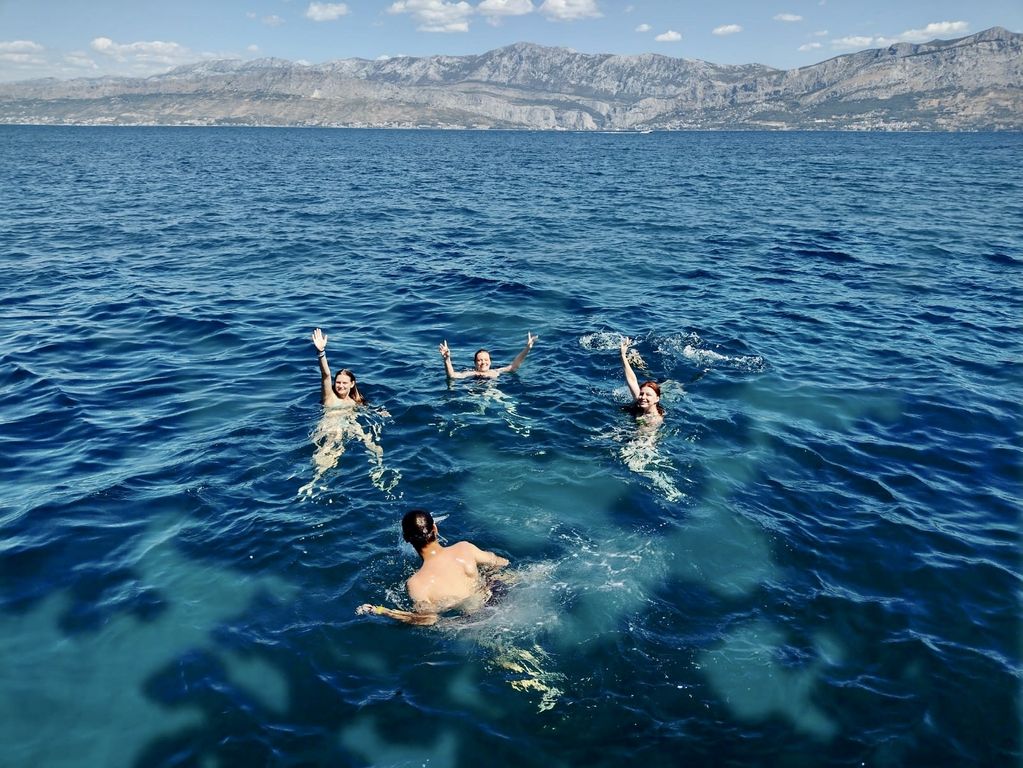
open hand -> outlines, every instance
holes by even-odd
[[[327,335],[322,332],[320,328],[316,328],[312,333],[312,341],[317,350],[323,352],[326,346],[328,338]]]
[[[357,607],[355,611],[356,615],[361,615],[372,614],[374,611],[374,606],[370,604],[362,604]]]

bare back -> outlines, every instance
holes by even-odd
[[[498,566],[507,565],[507,560],[463,541],[444,548],[437,547],[425,555],[423,566],[406,582],[409,595],[418,610],[440,612],[456,608],[471,610],[479,606],[486,597],[486,589],[478,569],[479,564]]]

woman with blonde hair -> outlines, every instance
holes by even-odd
[[[360,424],[356,417],[354,406],[366,404],[366,400],[359,391],[355,376],[349,369],[342,369],[332,377],[325,351],[328,338],[318,327],[312,333],[312,341],[318,352],[318,361],[321,377],[321,402],[325,410],[311,437],[316,447],[313,457],[315,472],[312,480],[300,489],[299,494],[311,495],[316,484],[326,472],[336,466],[345,449],[345,443],[351,439],[359,439],[370,452],[375,468],[372,474],[375,484],[384,471],[381,462],[383,449],[374,439],[374,435]]]
[[[348,407],[365,404],[365,399],[359,392],[355,376],[350,369],[342,369],[332,378],[330,369],[325,350],[328,338],[319,328],[315,328],[312,334],[312,341],[318,352],[318,360],[321,376],[321,403],[327,407]]]

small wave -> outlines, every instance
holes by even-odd
[[[713,348],[696,333],[692,332],[668,337],[658,340],[655,347],[657,352],[670,356],[680,356],[704,368],[718,368],[723,367],[746,373],[760,373],[766,371],[767,363],[761,355],[726,354],[728,352],[719,352],[720,345],[715,345],[717,349]]]
[[[658,446],[661,435],[660,430],[638,431],[631,424],[629,428],[618,428],[603,436],[618,446],[617,451],[619,457],[630,471],[643,478],[661,495],[669,502],[681,501],[687,495],[677,487],[676,480],[677,470],[670,458],[660,452]]]
[[[694,332],[687,332],[652,339],[655,352],[670,359],[681,357],[704,368],[725,367],[748,373],[759,373],[766,370],[767,364],[764,358],[759,355],[729,354],[717,351],[722,347],[713,348]],[[625,335],[614,331],[599,331],[585,334],[579,338],[580,347],[589,351],[618,351]],[[636,359],[632,363],[645,367],[641,360]]]
[[[338,466],[348,443],[362,443],[371,468],[368,475],[374,485],[390,499],[396,498],[394,491],[401,478],[400,471],[385,466],[383,462],[383,449],[381,445],[381,433],[383,422],[390,415],[382,409],[360,409],[360,413],[355,413],[348,409],[327,409],[310,435],[311,442],[316,446],[312,459],[314,470],[313,478],[299,489],[298,497],[313,497],[320,484],[325,488],[324,477]]]
[[[823,258],[829,261],[837,263],[857,263],[860,261],[856,257],[842,251],[823,249],[800,249],[795,251],[796,255],[818,258]]]
[[[597,332],[585,334],[579,339],[580,346],[589,351],[607,351],[618,350],[624,337],[621,333],[609,331],[601,331]]]
[[[996,252],[998,253],[985,254],[985,258],[989,261],[999,266],[1003,266],[1018,267],[1023,266],[1023,261],[1020,260],[1006,253]]]

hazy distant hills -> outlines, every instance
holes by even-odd
[[[814,65],[785,71],[759,65],[728,66],[651,54],[632,56],[589,54],[522,43],[473,56],[400,57],[381,61],[350,59],[309,66],[276,59],[206,61],[147,78],[49,79],[0,84],[0,123],[435,127],[594,130],[736,129],[1023,130],[1023,36],[998,27],[957,40],[904,44],[837,57]]]

